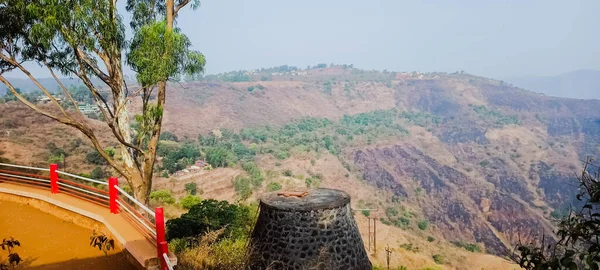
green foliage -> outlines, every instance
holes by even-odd
[[[98,165],[107,165],[107,164],[106,160],[102,157],[100,153],[99,154],[96,150],[92,150],[86,154],[86,161],[91,164]]]
[[[363,210],[361,211],[364,216],[369,217],[370,215],[370,211],[368,210]]]
[[[226,167],[231,166],[235,164],[240,160],[249,158],[255,155],[254,151],[250,150],[246,146],[239,142],[222,142],[210,147],[206,147],[206,161],[214,167]]]
[[[166,204],[172,204],[176,202],[176,201],[170,190],[157,190],[151,192],[149,198],[158,202]]]
[[[289,169],[287,169],[283,171],[283,175],[288,177],[292,177],[293,174],[291,170]]]
[[[428,221],[424,220],[422,222],[421,220],[418,224],[418,228],[422,230],[426,230],[428,226],[429,222],[428,224]]]
[[[440,264],[445,264],[445,257],[444,259],[443,255],[439,254],[436,254],[432,256],[433,259],[435,263]]]
[[[246,162],[243,167],[250,176],[252,183],[253,187],[257,188],[262,186],[262,183],[264,179],[264,177],[261,172],[257,166],[254,162]]]
[[[162,164],[162,168],[166,170],[170,173],[185,169],[188,166],[194,164],[194,161],[201,156],[200,151],[197,146],[189,143],[183,144],[178,144],[174,142],[170,141],[160,141],[158,145],[157,155],[161,156],[163,157]]]
[[[196,195],[197,191],[197,184],[195,182],[185,183],[185,188],[186,192],[190,195]]]
[[[250,178],[238,176],[233,181],[234,190],[241,200],[244,200],[248,198],[252,193],[251,180]]]
[[[496,110],[488,110],[485,106],[481,105],[482,106],[468,105],[482,118],[491,121],[498,125],[502,126],[509,125],[520,125],[520,120],[515,116],[507,116]]]
[[[415,252],[419,252],[420,250],[419,248],[415,246],[411,243],[403,243],[405,244],[401,244],[399,247],[408,251]]]
[[[181,206],[185,209],[191,209],[193,206],[198,204],[202,201],[200,197],[198,196],[192,195],[188,195],[183,198],[182,198],[180,202]]]
[[[390,221],[384,218],[380,218],[380,222],[386,225],[391,226],[392,224]]]
[[[267,185],[267,190],[268,192],[272,192],[277,191],[282,189],[282,185],[280,183],[276,182],[272,182]]]
[[[428,242],[432,242],[435,241],[435,238],[431,236],[428,236],[427,239]]]
[[[401,116],[406,119],[406,121],[412,124],[423,127],[427,127],[433,125],[438,125],[442,123],[442,121],[441,117],[425,112],[409,111],[405,111],[401,113]]]
[[[490,163],[488,160],[483,160],[485,161],[482,161],[478,164],[482,167],[486,167],[491,164]]]
[[[455,246],[463,248],[468,251],[473,252],[482,252],[482,250],[480,246],[475,243],[454,242],[451,243],[455,245]]]
[[[404,217],[400,217],[393,221],[394,226],[399,227],[397,228],[407,229],[410,224],[410,220],[408,218]]]
[[[390,208],[386,208],[386,216],[391,219],[396,216],[398,216],[399,213],[397,209],[396,208],[388,207]]]
[[[178,238],[194,237],[205,233],[209,231],[213,231],[225,228],[224,237],[239,237],[247,234],[252,225],[253,221],[251,217],[251,213],[249,208],[228,203],[227,201],[218,201],[210,199],[211,200],[204,200],[200,203],[193,206],[188,213],[183,214],[180,218],[172,219],[167,222],[167,240]]]
[[[204,56],[198,52],[190,50],[191,43],[187,37],[179,32],[178,27],[171,31],[166,31],[166,21],[157,21],[142,26],[135,33],[130,46],[130,51],[127,57],[127,61],[130,67],[135,71],[138,82],[143,86],[151,86],[155,85],[159,82],[168,80],[181,73],[191,74],[200,73],[204,70],[205,60]]]
[[[318,188],[320,184],[320,179],[318,178],[310,177],[305,179],[305,183],[307,187],[308,188],[313,187]]]
[[[105,174],[101,167],[95,167],[92,171],[90,175],[92,179],[101,179],[105,178]]]
[[[166,140],[171,141],[178,142],[178,140],[177,136],[170,132],[166,131],[164,132],[162,132],[159,138],[161,140]]]

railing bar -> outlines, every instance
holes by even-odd
[[[0,173],[0,175],[2,175],[4,176],[18,178],[30,180],[44,182],[50,183],[50,180],[41,179],[28,177],[16,175],[7,174],[3,173]]]
[[[129,209],[122,205],[122,203],[118,200],[117,199],[117,203],[130,214],[140,223],[145,227],[154,235],[156,235],[156,232],[151,229],[146,223],[141,220],[130,211]]]
[[[157,245],[156,240],[156,236],[151,235],[146,229],[133,219],[132,219],[131,215],[127,212],[123,212],[122,216],[126,219],[128,223],[132,225],[135,229],[143,235],[148,241],[152,243],[156,246]]]
[[[99,189],[92,186],[89,186],[85,184],[82,184],[59,178],[58,181],[60,183],[65,183],[71,185],[78,186],[76,187],[86,188],[92,191],[100,193],[100,194],[109,195],[109,192],[104,190]]]
[[[145,217],[133,208],[130,204],[123,200],[119,200],[119,201],[121,204],[121,206],[128,208],[131,212],[135,212],[136,216],[146,222],[147,226],[148,225],[155,230],[155,226],[152,221]]]
[[[0,163],[0,166],[14,167],[16,168],[29,169],[43,171],[51,171],[48,169],[40,168],[25,166],[9,164],[4,163]]]
[[[150,214],[155,218],[156,217],[155,213],[148,208],[146,206],[139,202],[119,187],[115,185],[115,188],[125,196],[129,199],[131,200],[137,205]]]
[[[61,171],[57,170],[58,173],[65,175],[82,180],[91,182],[104,185],[108,185],[108,183],[106,182],[101,181],[88,178],[84,177],[83,177],[76,175]]]
[[[173,270],[174,268],[170,261],[170,260],[167,254],[165,253],[162,254],[162,255],[167,265],[169,270]]]
[[[50,179],[50,177],[48,176],[37,174],[26,173],[14,171],[6,170],[0,170],[0,172],[16,175],[33,177],[43,179]]]
[[[66,184],[67,183],[58,182],[59,185],[63,186],[80,191],[96,196],[101,197],[107,199],[111,199],[108,196],[96,193],[83,189]]]

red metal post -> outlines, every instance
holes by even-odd
[[[165,237],[165,228],[164,211],[162,207],[156,207],[155,210],[155,218],[157,238],[157,251],[159,260],[161,263],[161,270],[168,270],[168,266],[164,260],[162,254],[165,253],[168,255],[168,246]]]
[[[162,255],[163,253],[168,255],[168,242],[166,241],[162,241],[159,246],[159,250],[163,251],[162,252],[159,258],[161,263],[161,270],[168,270],[168,266],[166,261],[163,255]]]
[[[58,171],[58,165],[56,164],[50,164],[50,175],[51,189],[51,193],[55,194],[59,193],[58,180],[58,174],[57,169]]]
[[[114,214],[118,214],[119,212],[119,206],[117,202],[118,198],[118,191],[115,186],[118,186],[118,179],[114,177],[110,177],[108,182],[109,186],[109,195],[110,209],[110,213]]]

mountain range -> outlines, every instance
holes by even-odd
[[[410,240],[432,249],[444,242],[465,247],[477,246],[489,253],[502,256],[519,241],[528,241],[544,232],[551,240],[556,218],[561,217],[573,202],[577,191],[576,173],[581,172],[581,159],[589,156],[600,157],[600,101],[553,97],[522,89],[505,82],[466,74],[378,72],[337,66],[298,72],[248,73],[242,81],[225,81],[225,77],[170,85],[165,111],[164,130],[177,135],[182,142],[193,143],[210,134],[230,134],[256,153],[254,161],[265,176],[265,183],[255,191],[250,200],[267,191],[268,184],[277,183],[284,189],[302,189],[319,179],[320,186],[342,189],[351,194],[354,208],[377,208],[379,212],[371,213],[391,231],[388,241],[398,249],[406,234],[419,239],[437,238],[435,243],[419,240]],[[54,141],[60,147],[72,149],[71,170],[91,169],[83,159],[90,146],[73,146],[79,135],[69,129],[35,115],[16,103],[0,105],[0,124],[13,135],[0,138],[0,156],[30,164],[44,163],[48,155],[41,142]],[[228,168],[219,168],[185,180],[197,182],[204,191],[203,197],[232,198],[238,194],[232,182],[246,173],[241,166],[233,164]],[[183,181],[158,177],[154,188],[165,188],[184,194]],[[470,269],[456,259],[452,263],[456,269]],[[140,107],[140,101],[134,98],[133,108]],[[109,136],[101,140],[110,146],[111,140]],[[89,120],[100,129],[101,122]],[[35,125],[37,133],[28,132]]]

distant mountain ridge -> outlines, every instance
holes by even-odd
[[[581,99],[600,99],[600,71],[594,70],[579,70],[575,71],[553,76],[532,76],[509,78],[505,80],[519,87],[529,90],[542,93],[551,96]]]

